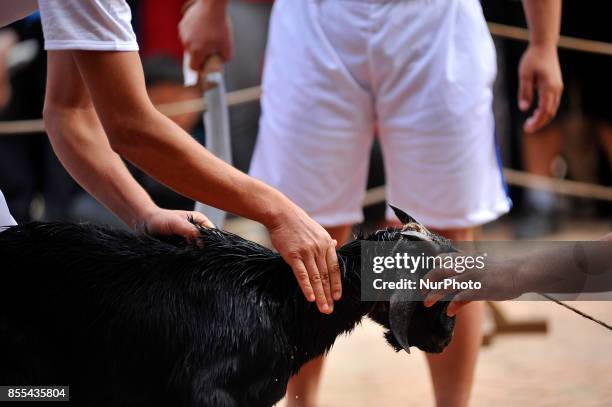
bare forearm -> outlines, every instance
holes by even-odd
[[[585,291],[598,292],[612,289],[612,242],[604,238],[604,240],[589,242],[574,242],[536,254],[515,259],[518,271],[517,277],[521,292],[566,293],[579,293]],[[590,280],[591,284],[587,284]]]
[[[530,32],[530,44],[535,46],[556,47],[559,37],[561,17],[561,0],[523,0],[524,8]]]
[[[278,222],[277,215],[295,207],[284,195],[263,183],[248,176],[213,156],[181,128],[156,110],[147,97],[140,63],[137,53],[121,52],[76,52],[75,56],[82,75],[85,79],[100,119],[115,151],[158,180],[179,193],[196,200],[260,222],[269,227]]]
[[[151,110],[142,117],[143,121],[127,123],[123,122],[123,127],[114,131],[125,132],[120,138],[125,141],[118,141],[116,147],[122,156],[161,182],[183,195],[193,199],[263,223],[275,217],[276,206],[285,203],[286,199],[283,195],[261,182],[248,176],[214,156],[193,139],[172,121],[156,111]]]
[[[138,227],[141,220],[146,218],[148,213],[157,208],[147,193],[133,178],[121,159],[111,148],[93,109],[68,109],[57,108],[47,112],[46,124],[50,140],[56,154],[64,166],[80,185],[132,228]]]

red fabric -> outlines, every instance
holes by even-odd
[[[185,0],[147,0],[142,3],[140,12],[141,20],[141,52],[144,57],[158,54],[162,54],[175,57],[178,60],[182,60],[183,49],[178,34],[178,25],[182,17],[181,10]]]
[[[143,57],[159,54],[167,55],[177,58],[177,60],[182,61],[183,48],[178,33],[178,25],[182,16],[182,7],[186,0],[144,0],[140,10],[141,35],[140,42],[141,53]],[[275,0],[241,0],[246,2],[264,4],[272,4]]]

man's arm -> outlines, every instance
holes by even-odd
[[[175,123],[157,111],[150,101],[147,95],[139,58],[137,52],[100,52],[74,51],[75,59],[89,91],[101,122],[108,137],[112,149],[153,177],[183,195],[199,201],[257,221],[269,226],[289,204],[287,199],[279,192],[239,171],[211,154]]]
[[[178,234],[188,237],[195,237],[198,230],[187,220],[188,214],[204,226],[212,226],[204,216],[198,213],[186,213],[182,211],[170,211],[159,208],[131,175],[121,159],[111,148],[70,51],[50,52],[48,58],[47,85],[44,116],[46,128],[55,152],[64,166],[83,188],[89,192],[133,229],[144,229],[155,234]]]
[[[556,47],[559,37],[561,17],[561,12],[562,0],[523,0],[524,9],[530,31],[530,45],[539,46]]]
[[[559,38],[561,15],[561,0],[523,0],[524,7],[530,32],[530,40],[529,45],[521,60],[519,68],[519,92],[518,96],[519,108],[523,111],[527,111],[533,103],[535,89],[537,89],[539,101],[537,107],[532,116],[528,118],[524,126],[524,130],[529,133],[535,132],[552,120],[559,106],[563,85],[557,52],[557,43]]]
[[[510,300],[530,292],[545,293],[567,293],[578,294],[584,292],[603,292],[612,290],[612,232],[595,242],[575,242],[534,253],[499,260],[488,258],[484,269],[460,273],[451,268],[442,268],[433,270],[426,275],[426,279],[433,283],[451,279],[457,282],[465,282],[472,281],[481,283],[481,289],[458,290],[452,286],[423,293],[426,297],[424,303],[427,308],[449,295],[454,295],[452,302],[449,306],[447,313],[452,316],[466,303],[477,300]]]
[[[270,232],[272,243],[292,268],[307,300],[315,301],[322,312],[331,312],[334,300],[341,297],[340,274],[335,251],[335,243],[324,229],[282,194],[269,186],[248,176],[213,156],[176,124],[156,110],[147,96],[142,69],[137,52],[104,52],[72,51],[79,70],[113,150],[152,176],[176,191],[193,199],[263,223]],[[86,167],[100,165],[97,161],[110,158],[90,157],[84,154],[72,161],[86,162],[83,169],[77,165],[77,171],[87,178]],[[58,96],[51,103],[62,105],[61,90],[67,88],[66,79],[55,78]],[[106,170],[100,167],[90,170],[98,176]],[[47,107],[47,116],[52,120],[53,106]],[[119,163],[109,165],[108,171],[115,171]],[[75,149],[73,153],[78,156],[81,152]],[[111,195],[122,191],[110,191]],[[105,187],[95,185],[93,189]],[[69,116],[66,122],[73,121]]]

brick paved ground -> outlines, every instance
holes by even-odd
[[[531,317],[546,317],[551,331],[545,335],[518,335],[497,337],[491,346],[483,348],[480,356],[472,406],[612,406],[612,334],[604,329],[568,312],[555,304],[540,302],[504,303],[504,309],[512,318]],[[321,405],[330,407],[389,406],[430,406],[434,403],[424,356],[416,352],[410,355],[394,352],[383,343],[380,329],[368,321],[350,337],[339,340],[330,355],[323,382]],[[612,307],[610,303],[594,302],[572,303],[585,311],[612,322]]]
[[[553,406],[578,406],[583,407],[612,406],[612,333],[554,304],[545,302],[508,302],[501,305],[510,318],[543,317],[549,321],[549,332],[545,335],[524,335],[498,336],[491,346],[482,348],[471,405],[478,407]],[[419,352],[395,354],[384,342],[381,331],[375,324],[367,321],[349,337],[338,340],[328,359],[323,379],[320,406],[328,407],[433,406],[433,399],[425,358]],[[562,232],[550,237],[558,240],[593,239],[610,230],[605,223],[580,223],[565,225]],[[573,305],[608,322],[612,322],[612,303],[598,302],[580,302]],[[485,232],[484,239],[503,239],[507,234],[503,225]],[[242,233],[254,233],[246,230]]]

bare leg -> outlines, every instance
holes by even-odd
[[[554,158],[561,152],[563,139],[561,126],[549,126],[534,134],[523,135],[523,150],[524,164],[527,171],[535,174],[547,176],[551,176],[551,164]]]
[[[564,137],[569,125],[576,125],[575,121],[565,120],[562,125],[556,124],[548,126],[534,134],[522,134],[522,152],[524,168],[528,172],[539,175],[546,176],[558,175],[561,168],[553,169],[553,165],[567,141]],[[513,229],[516,237],[527,239],[551,233],[557,228],[557,221],[554,215],[558,205],[558,197],[551,192],[534,189],[526,189],[523,193],[522,200],[524,204],[520,216],[514,224]]]
[[[314,407],[316,404],[321,375],[325,360],[325,356],[321,356],[305,364],[296,375],[291,378],[288,384],[286,398],[288,407]],[[326,229],[333,239],[337,240],[339,246],[345,243],[348,239],[352,227],[348,225],[341,225],[343,226],[327,227]]]
[[[609,162],[612,167],[612,127],[607,123],[603,123],[599,126],[598,130],[600,141],[604,149]]]
[[[481,327],[484,314],[484,302],[474,302],[464,307],[457,315],[454,337],[450,345],[440,354],[427,354],[434,390],[437,407],[464,407],[468,405],[473,381],[478,354],[482,339]],[[473,228],[454,230],[436,231],[454,241],[473,241],[475,232]]]

